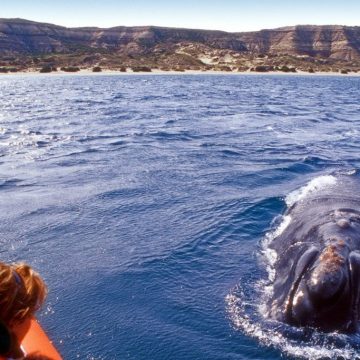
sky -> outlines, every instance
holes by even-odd
[[[360,0],[226,0],[179,0],[175,1],[155,0],[70,0],[1,0],[0,13],[0,18],[21,18],[60,25],[68,27],[94,26],[106,28],[116,26],[138,26],[147,25],[204,29],[214,29],[232,32],[241,31],[250,31],[302,24],[325,25],[343,25],[360,26]]]

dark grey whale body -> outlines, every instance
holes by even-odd
[[[312,192],[291,206],[287,211],[285,215],[291,218],[290,222],[283,232],[273,240],[269,247],[277,253],[277,259],[274,266],[276,272],[273,287],[273,295],[268,304],[268,312],[270,317],[292,325],[317,327],[325,331],[335,331],[352,332],[357,330],[359,317],[360,279],[360,179],[356,176],[342,175],[331,178],[330,185]]]

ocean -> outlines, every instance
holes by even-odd
[[[288,199],[296,190],[322,183],[333,172],[353,172],[360,168],[360,78],[341,76],[258,75],[141,75],[125,76],[34,75],[30,76],[8,75],[0,77],[0,185],[1,261],[27,261],[45,278],[49,291],[48,301],[37,317],[65,359],[103,359],[166,360],[225,359],[360,358],[360,337],[336,334],[306,333],[266,319],[263,313],[264,295],[269,287],[266,244],[277,229]]]

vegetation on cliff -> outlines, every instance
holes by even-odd
[[[18,19],[0,19],[0,72],[4,72],[33,69],[43,72],[49,72],[56,68],[69,72],[74,72],[84,68],[123,71],[130,69],[135,72],[156,69],[181,71],[194,70],[242,71],[249,69],[262,72],[273,71],[291,72],[298,71],[315,72],[322,71],[351,72],[360,71],[360,27],[330,26],[299,26],[245,33],[229,33],[218,31],[149,27],[119,27],[106,29],[90,28],[68,28]]]

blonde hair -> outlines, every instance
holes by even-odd
[[[20,323],[28,317],[32,316],[43,304],[47,294],[47,288],[42,278],[29,265],[22,263],[10,265],[0,262],[0,319],[5,323],[9,325],[16,323]]]

